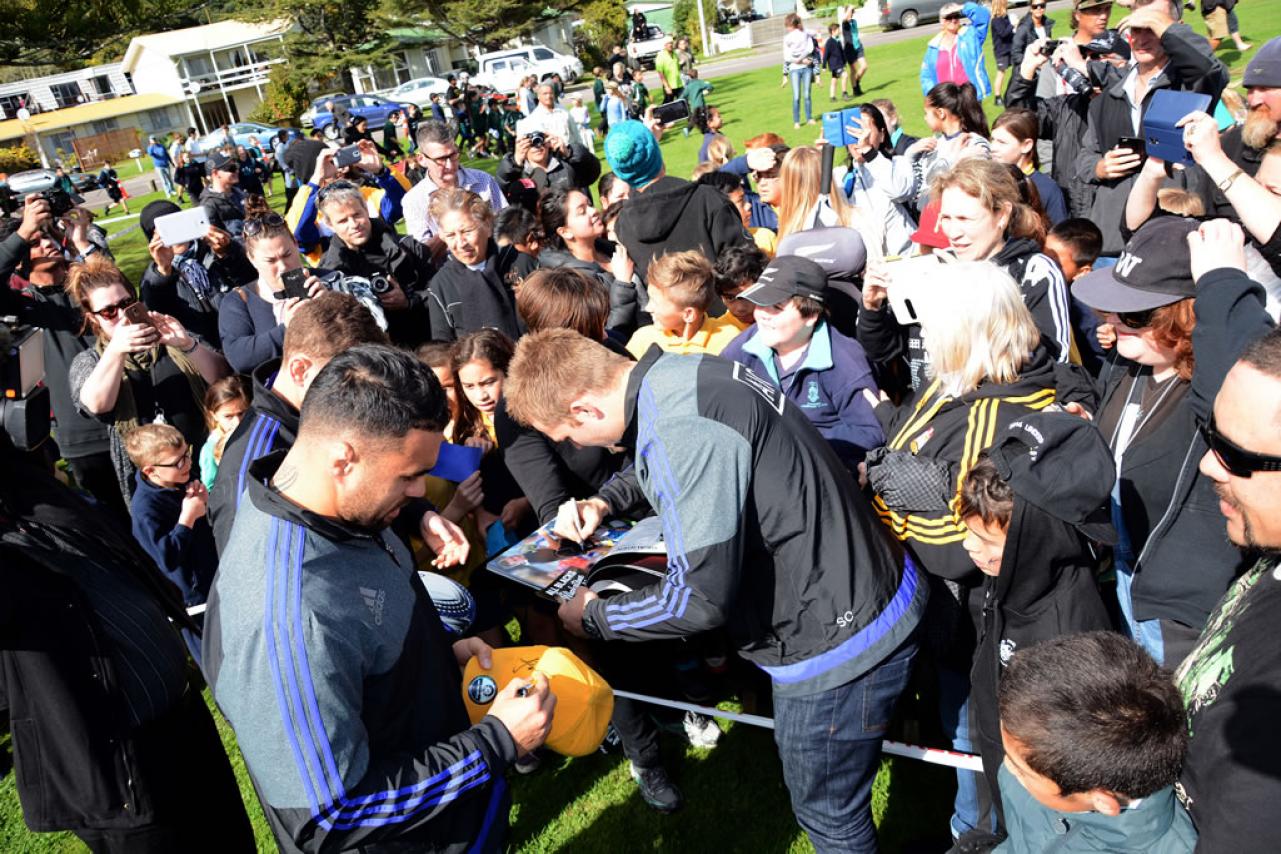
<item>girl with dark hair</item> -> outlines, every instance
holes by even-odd
[[[709,161],[708,149],[714,139],[719,136],[723,121],[720,111],[714,106],[696,108],[691,118],[691,123],[702,135],[702,141],[699,152],[698,161],[700,165]]]
[[[919,140],[907,149],[904,156],[912,158],[915,174],[913,198],[918,210],[923,210],[928,202],[929,187],[935,179],[965,157],[980,157],[985,159],[991,156],[988,125],[973,84],[944,82],[936,85],[927,93],[924,106],[924,118],[933,135]]]
[[[1035,187],[1050,228],[1067,218],[1067,209],[1062,190],[1050,176],[1039,171],[1039,159],[1036,147],[1038,136],[1038,119],[1036,113],[1025,109],[1010,109],[997,117],[992,126],[991,139],[992,158],[999,162],[1017,167]]]
[[[847,146],[850,161],[844,184],[844,190],[851,203],[882,224],[883,238],[882,252],[886,255],[908,255],[911,248],[911,236],[917,225],[905,205],[910,204],[915,177],[910,157],[894,157],[888,126],[882,113],[874,104],[867,103],[860,106],[863,119],[858,141]]]

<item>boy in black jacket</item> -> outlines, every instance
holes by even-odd
[[[1005,667],[1017,650],[1062,635],[1111,627],[1094,579],[1094,556],[1089,540],[1112,542],[1116,537],[1107,516],[1107,501],[1116,470],[1109,450],[1100,433],[1089,421],[1061,412],[1032,412],[1010,423],[991,448],[983,453],[961,483],[958,511],[969,531],[963,545],[985,576],[979,639],[972,672],[971,708],[991,795],[1003,820],[996,774],[1004,758],[997,709],[997,687]]]
[[[166,577],[178,587],[187,607],[204,604],[218,566],[212,530],[206,516],[208,494],[203,484],[193,471],[191,448],[176,428],[166,424],[148,424],[131,431],[126,438],[126,449],[136,469],[137,486],[131,505],[133,536],[154,560]],[[201,662],[200,637],[184,628],[183,636],[197,665]]]

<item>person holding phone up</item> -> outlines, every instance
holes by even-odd
[[[190,446],[200,446],[207,434],[202,404],[206,386],[229,373],[224,358],[194,337],[172,316],[146,310],[115,264],[99,256],[71,267],[66,284],[67,293],[77,302],[85,318],[86,328],[95,331],[96,347],[77,354],[70,366],[70,394],[78,410],[107,424],[111,457],[125,502],[131,497],[134,467],[125,450],[124,439],[142,424],[165,423],[176,427]]]
[[[1125,244],[1121,228],[1126,203],[1143,162],[1142,153],[1118,144],[1123,137],[1142,137],[1144,117],[1153,92],[1161,88],[1204,93],[1216,98],[1228,83],[1228,72],[1222,62],[1209,53],[1204,37],[1192,33],[1187,27],[1177,27],[1165,4],[1157,3],[1137,8],[1119,23],[1129,40],[1133,59],[1121,76],[1090,103],[1086,130],[1076,162],[1076,178],[1095,187],[1095,198],[1088,218],[1097,224],[1104,236],[1102,257],[1117,258]],[[1173,180],[1180,185],[1187,181],[1182,174]]]

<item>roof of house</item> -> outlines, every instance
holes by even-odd
[[[233,20],[225,20],[202,26],[144,35],[133,38],[121,63],[125,71],[132,73],[143,50],[151,50],[170,57],[179,56],[200,52],[218,50],[282,34],[288,31],[291,25],[286,19],[273,22],[248,22]]]
[[[165,94],[151,93],[139,95],[133,95],[99,101],[34,115],[26,122],[15,119],[0,122],[0,140],[5,140],[21,138],[32,132],[44,133],[110,118],[123,116],[180,103],[184,99]]]

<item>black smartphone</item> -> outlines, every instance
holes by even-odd
[[[1116,148],[1125,148],[1139,155],[1143,159],[1147,158],[1145,139],[1138,137],[1122,136],[1118,138]]]
[[[665,126],[670,126],[689,119],[690,111],[688,102],[682,98],[655,107],[653,112],[654,118]]]
[[[306,283],[309,273],[305,268],[297,268],[285,272],[280,278],[285,298],[305,298],[309,296]]]
[[[360,162],[362,154],[357,144],[352,144],[341,148],[337,150],[334,160],[335,164],[338,168],[345,168],[356,164]]]

